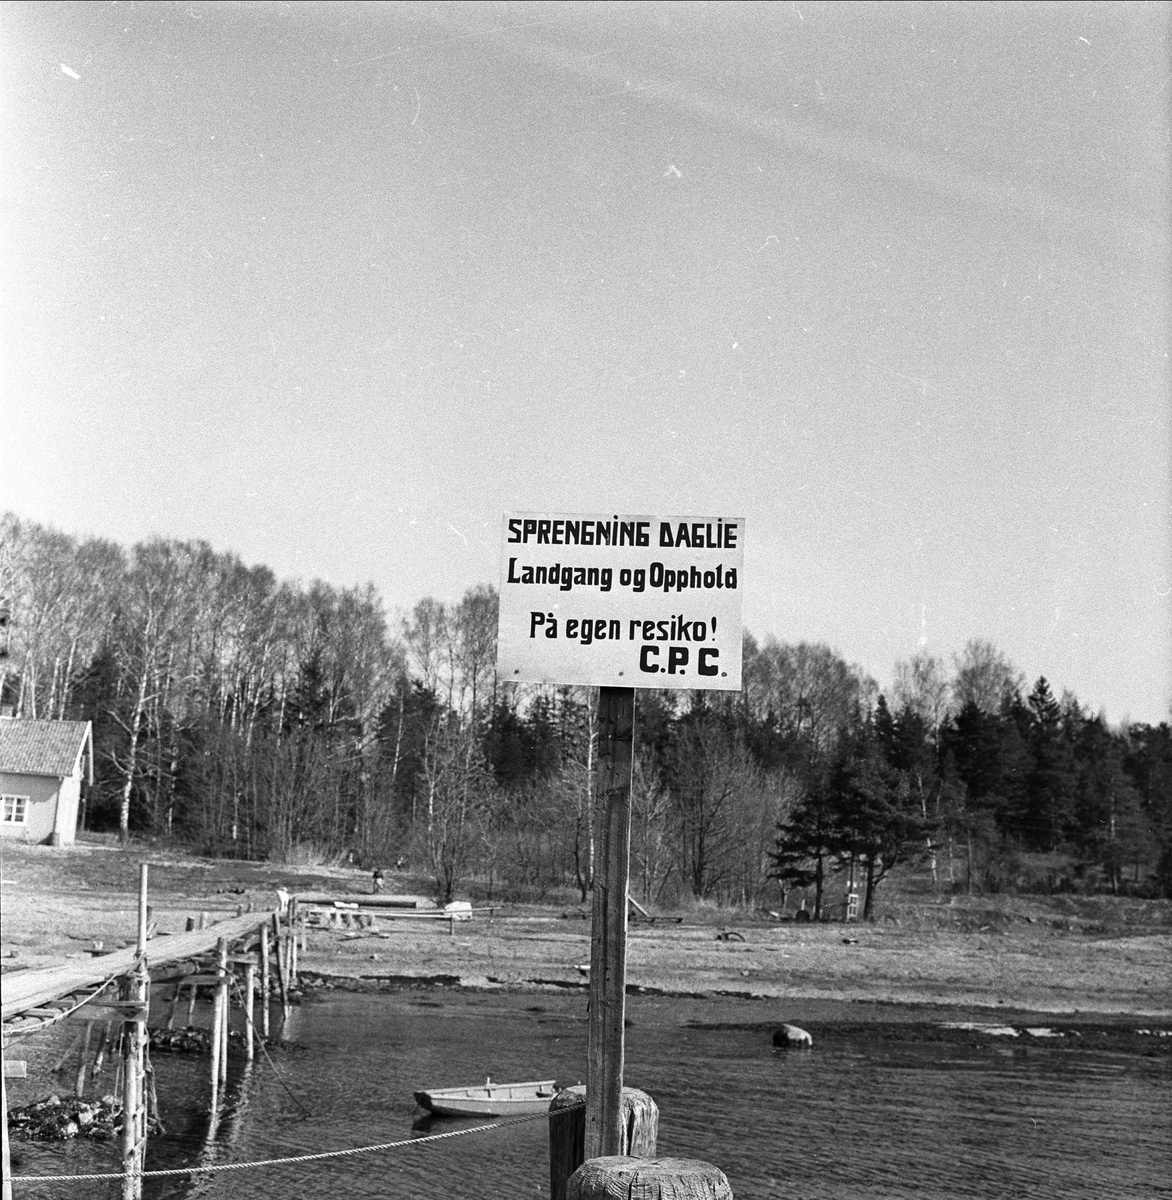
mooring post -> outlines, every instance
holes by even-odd
[[[585,1158],[619,1154],[622,1138],[622,1087],[623,1083],[627,921],[635,692],[633,688],[602,686],[598,694],[599,741],[596,837],[593,885],[586,1094]]]
[[[565,1200],[567,1180],[584,1162],[586,1091],[582,1084],[561,1090],[551,1102],[549,1112],[550,1176],[550,1200]],[[658,1108],[651,1096],[637,1089],[624,1087],[622,1091],[622,1137],[620,1154],[645,1159],[654,1158],[657,1150]]]
[[[144,1077],[149,997],[149,977],[146,960],[148,908],[147,901],[148,865],[144,862],[140,867],[137,943],[137,950],[134,968],[122,981],[121,991],[122,999],[133,1004],[133,1016],[126,1020],[123,1027],[123,1091],[121,1149],[123,1179],[122,1186],[122,1200],[141,1200],[147,1135]]]
[[[262,1033],[266,1040],[270,1035],[269,1014],[269,1000],[271,987],[269,943],[268,936],[268,923],[266,920],[260,927],[261,1006]]]
[[[254,996],[255,984],[255,965],[250,961],[245,966],[244,1001],[246,1028],[245,1032],[246,1052],[246,1060],[251,1063],[255,1056],[255,1041],[254,1016],[255,1000]]]
[[[620,1196],[637,1196],[644,1200],[733,1200],[733,1193],[723,1172],[711,1164],[698,1160],[674,1158],[651,1160],[625,1156],[608,1156],[586,1161],[570,1178],[566,1188],[566,1200],[608,1200]]]
[[[220,1030],[221,1042],[221,1052],[219,1066],[221,1084],[226,1082],[229,1039],[231,999],[228,959],[229,947],[227,939],[222,938],[217,941],[218,972],[222,979],[218,986],[218,991],[222,999],[221,1005],[222,1017]]]

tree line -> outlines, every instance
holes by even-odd
[[[392,620],[373,585],[351,588],[285,582],[203,542],[155,538],[126,549],[102,539],[79,539],[6,513],[0,524],[0,704],[9,716],[93,721],[96,779],[83,798],[86,828],[181,840],[202,853],[288,861],[350,861],[373,868],[403,861],[431,875],[442,899],[471,884],[490,897],[538,899],[569,886],[584,899],[590,889],[597,726],[593,689],[504,684],[495,677],[496,591],[481,584],[450,605],[428,597]],[[1172,896],[1172,731],[1167,723],[1113,728],[1040,678],[1031,687],[991,642],[974,638],[950,661],[924,654],[897,663],[888,692],[828,646],[745,637],[742,693],[638,691],[632,828],[632,893],[651,905],[697,900],[832,914],[852,886],[870,916],[879,884],[901,863],[928,870],[939,892],[1008,890],[1027,883],[1029,855],[1052,855],[1046,886]]]

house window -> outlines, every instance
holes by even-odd
[[[3,795],[2,799],[3,809],[2,824],[26,824],[29,796]]]

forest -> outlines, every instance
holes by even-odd
[[[181,844],[202,855],[389,868],[400,862],[432,877],[441,900],[471,887],[488,899],[537,901],[572,888],[583,901],[590,889],[597,703],[591,689],[502,684],[495,676],[496,590],[479,584],[453,604],[425,596],[406,614],[390,617],[373,585],[349,588],[287,582],[199,541],[152,539],[127,549],[99,538],[80,539],[7,513],[0,522],[0,706],[7,717],[93,721],[96,781],[82,795],[84,828]],[[1172,897],[1172,730],[1167,722],[1114,728],[1043,678],[1028,683],[992,642],[976,636],[948,660],[923,653],[895,663],[889,691],[827,646],[746,635],[741,693],[638,691],[631,856],[632,894],[646,904],[664,907],[696,901],[834,917],[851,887],[871,918],[883,880],[903,864],[928,873],[938,894],[1040,889]],[[1053,869],[1027,871],[1043,855]]]

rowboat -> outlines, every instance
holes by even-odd
[[[557,1090],[554,1080],[502,1084],[494,1083],[489,1076],[484,1085],[418,1091],[413,1094],[417,1104],[435,1114],[447,1116],[505,1116],[546,1112]]]

